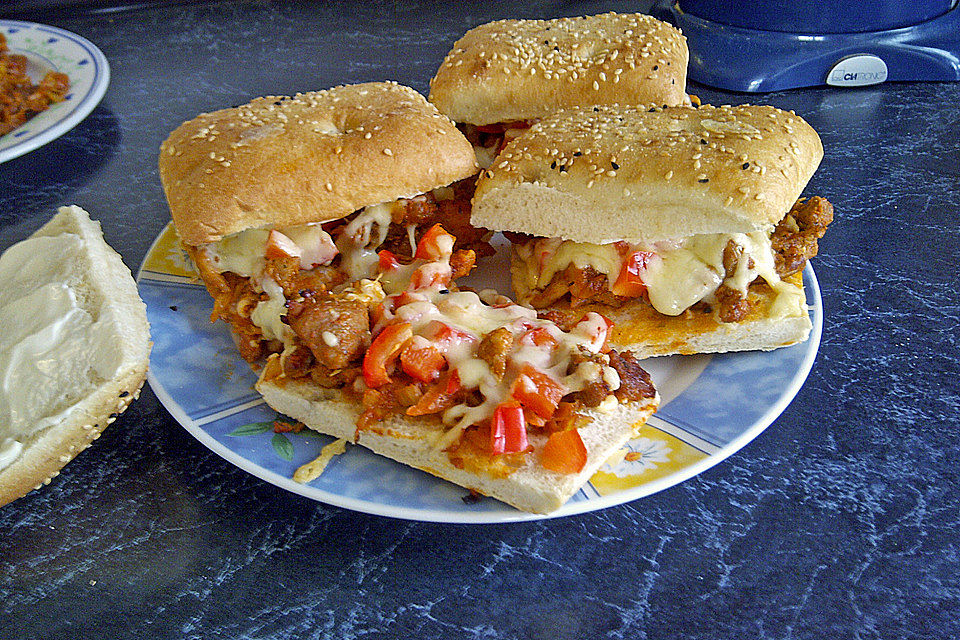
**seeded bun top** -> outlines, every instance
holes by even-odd
[[[474,225],[597,244],[619,240],[652,241],[704,233],[732,233],[770,230],[788,212],[818,166],[824,152],[818,135],[801,117],[768,106],[706,107],[637,108],[612,106],[569,110],[548,118],[509,143],[490,170],[483,172],[474,196],[471,220]]]
[[[595,16],[546,20],[503,20],[482,25],[469,31],[454,44],[431,82],[430,101],[454,121],[479,125],[542,118],[560,109],[573,106],[621,103],[671,105],[684,104],[688,52],[685,39],[678,30],[648,15],[607,13]]]
[[[201,115],[179,126],[162,145],[159,161],[160,175],[175,225],[183,243],[197,246],[249,228],[286,226],[339,219],[365,206],[417,195],[473,175],[478,171],[473,148],[455,126],[414,90],[394,83],[369,83],[283,97],[261,97],[245,105]]]

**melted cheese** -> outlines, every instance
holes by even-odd
[[[264,338],[268,340],[279,340],[289,347],[296,337],[292,330],[282,319],[286,314],[287,310],[285,305],[286,301],[282,288],[271,278],[266,277],[261,280],[263,291],[268,295],[268,299],[259,302],[250,314],[250,320],[262,330]]]
[[[259,276],[264,267],[266,245],[270,230],[264,229],[249,229],[242,232],[223,238],[217,242],[208,244],[204,248],[214,267],[220,272],[232,272],[245,277]]]
[[[515,246],[516,257],[522,266],[518,278],[522,297],[547,286],[556,274],[571,265],[581,268],[589,267],[607,276],[611,287],[622,269],[624,257],[635,251],[648,251],[654,254],[642,276],[650,303],[660,313],[674,317],[700,301],[712,301],[714,293],[723,284],[744,294],[755,278],[762,277],[778,294],[770,314],[775,318],[803,315],[805,302],[802,289],[781,280],[775,270],[774,257],[769,236],[761,231],[748,234],[705,234],[672,241],[632,245],[622,253],[612,244],[600,245],[552,239],[541,239]],[[724,250],[730,240],[742,247],[743,253],[735,273],[725,279],[723,260]]]
[[[204,250],[219,273],[229,271],[241,276],[258,279],[264,270],[267,243],[271,229],[258,228],[245,230],[204,246]],[[277,229],[295,245],[300,255],[302,268],[309,268],[330,263],[337,254],[332,238],[319,224],[307,224]]]
[[[726,238],[718,236],[707,236],[693,238],[681,248],[658,254],[659,260],[651,260],[643,277],[651,305],[662,314],[673,316],[678,315],[691,306],[713,294],[723,281],[723,250],[726,245]]]
[[[439,321],[469,337],[436,343],[442,350],[450,368],[456,371],[463,388],[478,390],[483,400],[478,406],[458,405],[445,410],[441,420],[451,428],[437,438],[435,446],[442,449],[455,442],[466,427],[489,420],[498,405],[507,400],[514,377],[510,375],[498,380],[487,362],[476,356],[477,348],[485,335],[504,327],[518,338],[532,328],[544,329],[557,340],[556,346],[528,344],[517,345],[508,357],[513,367],[529,364],[553,377],[569,392],[580,391],[590,383],[603,380],[612,391],[620,387],[620,378],[614,368],[595,362],[582,362],[568,376],[572,355],[582,350],[597,354],[606,341],[607,324],[599,314],[591,313],[568,334],[549,321],[538,319],[534,310],[514,304],[504,304],[497,298],[495,307],[473,292],[461,291],[447,292],[435,287],[402,294],[407,303],[384,315],[384,322],[400,321],[409,323],[415,338],[421,336],[432,322]],[[495,299],[485,293],[489,301]]]
[[[571,265],[581,268],[591,267],[600,273],[607,274],[612,283],[618,274],[622,263],[622,257],[614,245],[610,244],[603,245],[565,241],[557,239],[540,239],[536,241],[515,245],[515,251],[528,267],[524,272],[524,283],[529,290],[542,289],[547,286],[556,274]]]
[[[335,242],[341,254],[341,267],[351,280],[375,277],[379,258],[376,250],[385,241],[392,219],[392,207],[388,204],[379,204],[366,207],[348,223]]]

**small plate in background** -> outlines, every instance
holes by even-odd
[[[0,162],[4,162],[29,152],[63,135],[86,117],[100,102],[109,83],[110,72],[108,63],[102,52],[86,39],[60,28],[28,22],[0,19],[0,30],[6,38],[9,53],[24,55],[28,62],[27,71],[34,83],[39,82],[48,71],[64,72],[70,79],[70,90],[62,102],[54,104],[19,127],[0,138]]]

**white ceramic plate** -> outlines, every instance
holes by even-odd
[[[84,38],[63,29],[29,22],[0,19],[0,31],[5,35],[10,53],[25,55],[28,61],[27,71],[35,84],[49,71],[63,72],[70,78],[70,90],[64,101],[53,105],[21,126],[0,138],[0,162],[10,160],[35,149],[63,135],[87,116],[101,100],[109,83],[110,72],[106,58],[98,48]]]
[[[422,521],[485,523],[538,519],[582,513],[630,501],[670,487],[717,464],[752,440],[778,417],[798,391],[812,366],[820,340],[822,321],[820,293],[813,270],[808,266],[803,274],[814,326],[808,342],[771,352],[656,358],[644,362],[662,396],[662,407],[628,446],[630,452],[612,467],[605,464],[565,506],[548,516],[524,513],[491,498],[470,502],[465,489],[354,446],[335,458],[320,477],[306,485],[292,482],[293,470],[316,457],[331,438],[305,431],[295,435],[273,433],[270,423],[278,417],[252,389],[256,376],[239,356],[226,324],[209,322],[212,300],[185,265],[170,225],[151,247],[138,275],[141,296],[145,300],[154,343],[148,380],[161,402],[186,429],[208,448],[242,469],[281,488],[326,503],[363,512]],[[507,274],[504,250],[480,267],[487,274]],[[509,292],[495,275],[487,283]]]

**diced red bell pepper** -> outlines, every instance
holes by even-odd
[[[629,254],[622,267],[620,273],[611,290],[615,295],[627,297],[641,297],[648,291],[643,279],[643,275],[646,270],[650,260],[655,254],[647,251],[637,251]]]
[[[441,259],[445,256],[449,256],[452,251],[455,241],[455,237],[447,232],[440,223],[436,223],[424,233],[419,242],[415,254],[415,258],[433,261]]]
[[[510,391],[510,396],[516,400],[523,406],[542,418],[547,419],[553,416],[560,401],[567,391],[562,384],[555,380],[546,373],[529,364],[524,364],[513,384]]]
[[[497,406],[492,417],[490,446],[493,454],[516,453],[524,451],[528,445],[523,408],[516,402],[506,402]]]
[[[451,326],[438,320],[433,320],[424,329],[423,335],[437,346],[444,354],[452,346],[468,342],[475,342],[479,339],[467,332]]]
[[[410,279],[410,285],[413,290],[436,286],[444,287],[450,283],[451,277],[451,270],[449,266],[438,262],[428,262],[415,270]]]
[[[441,374],[437,382],[424,393],[416,404],[406,410],[407,415],[415,416],[433,414],[445,410],[453,405],[453,397],[461,388],[459,377],[456,370],[449,370]]]
[[[579,473],[585,466],[587,459],[587,452],[581,436],[577,429],[569,429],[552,433],[549,437],[544,447],[541,462],[544,467],[561,474]]]
[[[410,323],[398,323],[386,326],[374,339],[363,360],[362,371],[366,385],[371,388],[376,388],[391,382],[388,368],[395,361],[406,343],[413,335]]]
[[[555,347],[558,343],[557,339],[544,327],[536,327],[525,332],[520,339],[520,344],[525,345],[533,345],[539,347],[548,346],[551,348]]]
[[[379,260],[379,271],[386,272],[395,269],[401,265],[395,254],[388,250],[382,250],[378,252]]]
[[[269,259],[300,258],[301,252],[299,248],[290,238],[276,230],[270,230],[265,249],[265,256]]]
[[[422,382],[431,382],[437,379],[441,371],[446,364],[446,360],[442,353],[435,346],[428,344],[417,346],[415,341],[407,345],[400,354],[401,369],[413,378]]]

